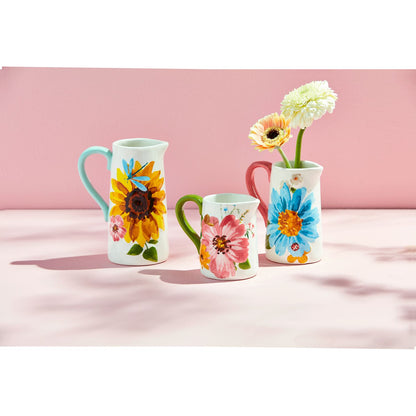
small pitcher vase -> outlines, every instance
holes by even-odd
[[[206,278],[221,280],[240,280],[250,278],[256,275],[258,268],[257,234],[256,227],[256,214],[259,200],[248,195],[228,193],[210,195],[203,198],[193,194],[184,196],[178,200],[175,211],[178,222],[186,234],[194,244],[199,254],[201,268],[201,272]],[[199,209],[201,224],[201,232],[197,233],[190,225],[186,218],[184,211],[184,204],[189,201],[194,202]]]

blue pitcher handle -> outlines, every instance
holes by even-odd
[[[109,206],[98,193],[92,185],[86,174],[85,169],[85,161],[87,157],[93,154],[103,154],[107,159],[107,169],[111,171],[112,152],[108,149],[104,147],[100,146],[92,146],[84,151],[80,156],[78,162],[78,169],[81,180],[87,190],[92,197],[98,204],[102,210],[104,214],[105,221],[108,221],[109,213]]]

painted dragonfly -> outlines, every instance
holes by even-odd
[[[125,173],[127,175],[127,179],[129,180],[136,185],[138,189],[144,192],[148,190],[147,189],[140,181],[148,181],[151,179],[147,176],[137,176],[138,173],[148,165],[148,162],[146,163],[142,166],[137,171],[133,172],[134,166],[134,161],[135,160],[131,159],[129,165],[123,158],[122,162]]]

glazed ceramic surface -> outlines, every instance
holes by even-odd
[[[192,241],[198,250],[201,273],[208,278],[224,280],[237,280],[250,278],[256,275],[258,268],[257,229],[256,228],[256,211],[260,201],[248,195],[227,193],[210,195],[203,198],[197,195],[187,195],[178,200],[176,207],[176,214],[179,224]],[[184,214],[183,205],[190,200],[198,204],[201,220],[201,233],[197,234],[189,224]]]
[[[254,162],[247,171],[246,181],[250,194],[261,199],[254,183],[254,170],[260,167],[266,169],[270,178],[269,205],[261,201],[260,211],[265,221],[266,229],[266,256],[269,260],[280,263],[299,264],[311,263],[321,260],[322,256],[321,198],[320,193],[320,178],[323,168],[318,164],[307,161],[302,161],[302,168],[294,169],[286,169],[283,162],[272,164],[268,162]]]
[[[118,140],[112,144],[113,152],[104,147],[94,146],[83,152],[79,158],[78,167],[81,179],[87,190],[103,210],[105,219],[108,223],[108,254],[109,260],[118,264],[131,265],[148,265],[163,262],[168,258],[169,251],[167,234],[166,199],[163,158],[168,145],[165,141],[143,138]],[[96,153],[104,154],[108,161],[108,168],[111,172],[109,204],[97,193],[89,181],[84,168],[85,159],[90,155]]]

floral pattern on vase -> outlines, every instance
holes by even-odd
[[[123,238],[126,232],[126,228],[124,227],[124,223],[123,218],[119,215],[115,216],[111,216],[110,219],[110,233],[113,239],[113,241],[118,241]]]
[[[248,262],[249,250],[249,239],[245,237],[246,231],[246,226],[242,223],[233,215],[228,215],[224,217],[220,223],[217,217],[206,215],[202,222],[202,235],[200,255],[201,263],[202,267],[208,269],[218,278],[222,279],[235,276],[237,267],[244,269],[251,267]]]
[[[317,225],[320,221],[320,216],[317,208],[312,208],[314,201],[314,197],[313,192],[306,196],[307,192],[305,187],[299,188],[291,191],[285,182],[279,193],[274,187],[271,193],[271,203],[269,204],[267,232],[266,239],[266,248],[270,249],[274,247],[276,254],[282,256],[288,252],[290,257],[287,260],[292,263],[298,260],[300,264],[306,262],[307,258],[306,254],[312,250],[310,244],[318,238]]]
[[[201,267],[206,268],[204,269],[209,270],[210,260],[210,256],[207,250],[207,247],[203,244],[201,244],[200,251],[200,259]]]
[[[162,188],[165,179],[160,176],[160,170],[153,171],[154,161],[142,165],[137,161],[132,160],[128,163],[123,159],[123,171],[117,168],[117,179],[111,178],[112,190],[110,194],[110,199],[113,205],[110,211],[111,220],[117,227],[125,229],[123,233],[118,233],[118,240],[114,237],[112,229],[110,231],[114,241],[118,241],[121,237],[128,243],[135,243],[128,251],[127,255],[138,255],[142,254],[145,259],[156,262],[158,259],[156,247],[148,245],[156,245],[159,238],[159,230],[165,230],[163,215],[167,212],[164,202],[165,192]]]
[[[298,257],[297,257],[290,255],[292,254],[288,255],[287,260],[288,262],[293,264],[294,263],[297,261],[301,264],[303,264],[307,263],[308,259],[307,253],[308,254],[310,253],[308,252],[304,252],[302,256]]]

